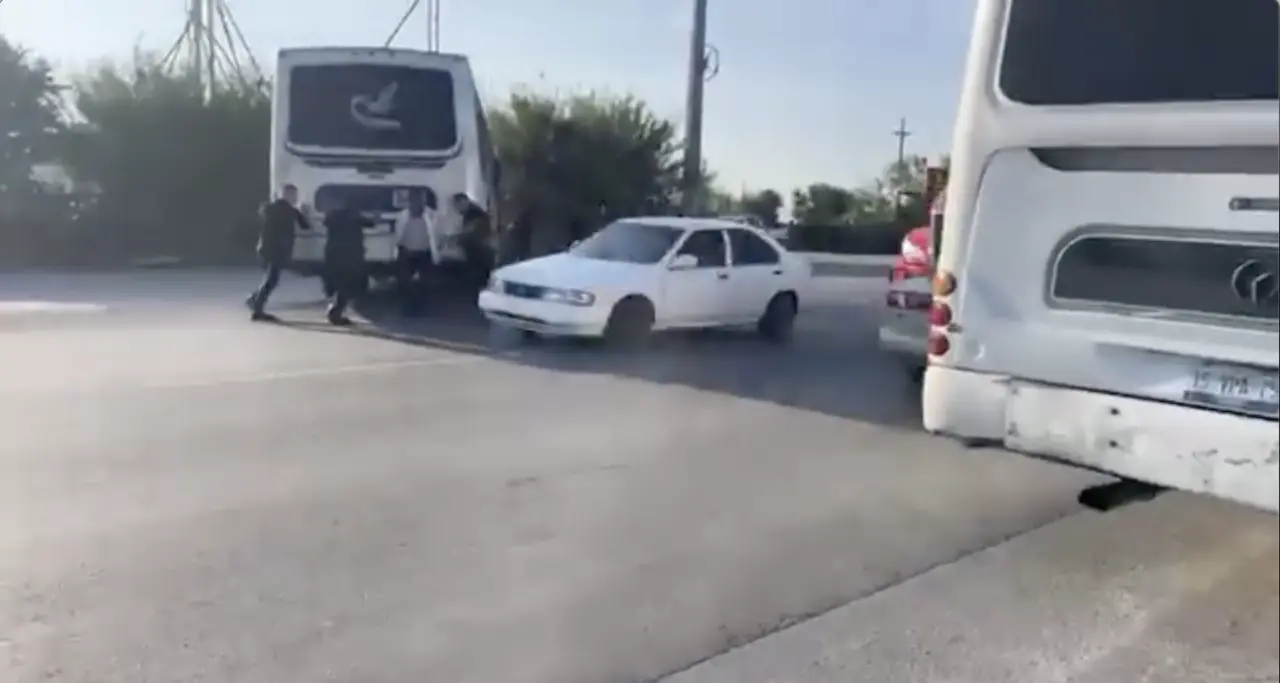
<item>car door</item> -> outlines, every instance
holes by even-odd
[[[731,306],[731,283],[728,265],[728,245],[723,231],[718,229],[691,230],[673,254],[672,261],[683,255],[692,255],[698,262],[690,267],[676,267],[674,263],[669,263],[663,289],[663,301],[669,324],[684,327],[712,324],[724,319]]]
[[[777,291],[784,288],[786,276],[781,254],[765,240],[750,230],[731,228],[728,232],[731,256],[732,306],[734,317],[745,320],[754,320],[763,313],[769,301]]]

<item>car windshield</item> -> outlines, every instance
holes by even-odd
[[[570,253],[583,258],[639,264],[656,264],[671,250],[683,231],[672,227],[632,221],[617,221],[605,227],[573,248]]]

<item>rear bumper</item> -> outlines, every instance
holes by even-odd
[[[1273,421],[1082,390],[1062,388],[932,365],[926,372],[923,400],[924,426],[928,431],[964,439],[998,443],[1008,450],[1051,459],[1161,486],[1219,497],[1274,512],[1280,512],[1280,432]]]
[[[489,321],[501,326],[555,336],[602,337],[607,324],[608,310],[598,306],[584,307],[512,297],[485,289],[478,297],[478,306]]]

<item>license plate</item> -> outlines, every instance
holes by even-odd
[[[1199,368],[1193,374],[1183,396],[1184,400],[1212,407],[1222,408],[1274,417],[1280,414],[1280,374],[1246,367],[1213,365]]]

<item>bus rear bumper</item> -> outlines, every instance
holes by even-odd
[[[1273,512],[1280,511],[1280,434],[1274,421],[1083,390],[1057,387],[934,365],[927,369],[923,395],[923,420],[927,431],[967,440],[999,444],[1007,450],[1050,459],[1156,485],[1219,497]]]

